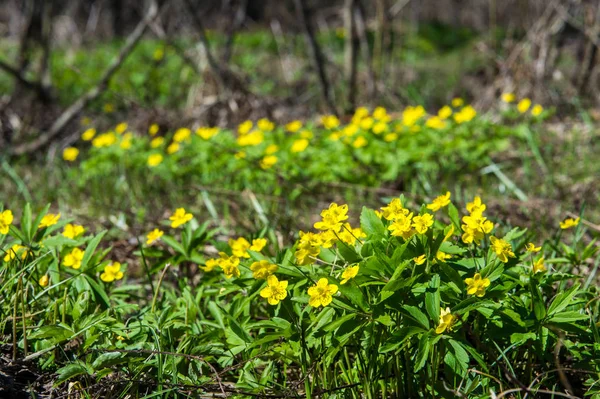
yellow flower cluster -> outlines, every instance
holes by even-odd
[[[463,242],[469,244],[474,242],[479,244],[485,235],[490,233],[494,229],[494,224],[486,218],[483,214],[487,206],[482,202],[480,197],[476,196],[472,202],[468,203],[466,209],[470,214],[462,217],[462,222],[463,222],[462,226],[463,233],[462,238]]]

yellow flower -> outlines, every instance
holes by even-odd
[[[125,122],[120,122],[115,128],[115,132],[118,134],[122,134],[127,130],[128,126],[129,125]]]
[[[464,280],[467,285],[467,294],[471,295],[475,295],[482,298],[485,294],[485,289],[490,286],[491,283],[489,279],[487,278],[482,279],[480,273],[476,273],[473,278],[468,278]]]
[[[157,148],[163,145],[164,141],[165,141],[164,137],[156,137],[150,141],[150,144],[151,148]]]
[[[299,265],[305,265],[313,263],[314,259],[319,255],[320,251],[320,241],[319,237],[315,234],[311,232],[305,233],[301,231],[299,232],[300,238],[296,247],[295,256]]]
[[[324,127],[329,130],[334,129],[338,127],[340,123],[339,119],[334,115],[326,115],[321,118],[321,121]]]
[[[238,126],[238,132],[240,135],[244,135],[250,132],[250,131],[253,127],[253,122],[249,120],[247,120],[239,125]]]
[[[432,226],[434,222],[432,215],[428,213],[424,213],[426,214],[416,216],[412,219],[413,223],[412,225],[419,234],[424,234],[427,232],[428,228]]]
[[[6,235],[9,231],[10,226],[12,223],[14,218],[11,210],[5,210],[2,212],[0,212],[0,234]]]
[[[442,129],[446,127],[446,122],[437,116],[433,116],[429,118],[428,118],[424,126],[434,129],[438,130]],[[456,120],[456,115],[455,118]]]
[[[287,294],[286,289],[288,285],[288,281],[279,281],[276,276],[272,275],[267,278],[267,287],[266,287],[260,291],[260,296],[267,299],[270,305],[277,305],[281,301],[286,298]]]
[[[568,229],[576,226],[580,223],[580,219],[578,216],[576,219],[570,218],[565,219],[564,221],[560,222],[560,228],[563,229]]]
[[[457,108],[461,107],[464,103],[464,100],[461,98],[457,97],[457,98],[452,99],[451,103],[452,107]]]
[[[229,239],[228,244],[232,250],[232,254],[237,257],[250,258],[250,254],[246,251],[251,248],[251,244],[243,237],[239,237],[238,239]]]
[[[275,126],[275,124],[268,119],[266,118],[262,118],[257,121],[257,125],[258,129],[264,132],[268,132],[273,130]]]
[[[298,131],[302,128],[302,122],[297,120],[290,122],[289,123],[285,125],[285,129],[290,132],[293,133],[297,132]]]
[[[278,145],[274,144],[271,144],[267,146],[264,153],[268,155],[273,154],[279,150],[279,149]]]
[[[496,253],[497,257],[504,263],[508,262],[508,257],[516,257],[513,251],[510,243],[502,239],[499,239],[491,235],[490,240],[492,250]]]
[[[473,202],[467,203],[466,208],[469,213],[481,213],[485,211],[486,209],[486,205],[482,203],[481,199],[479,196],[475,196]]]
[[[371,129],[374,123],[374,122],[373,118],[369,117],[367,117],[360,121],[360,128],[367,131]]]
[[[360,227],[356,228],[352,228],[349,223],[344,223],[341,230],[338,235],[341,241],[349,245],[353,246],[356,242],[356,240],[362,238],[366,237],[366,235]],[[335,237],[335,235],[332,236]]]
[[[389,142],[390,142],[394,141],[398,139],[398,134],[396,133],[387,133],[384,137],[384,141]]]
[[[512,93],[503,93],[501,96],[501,100],[506,103],[511,103],[515,101],[516,100],[516,96]]]
[[[319,230],[332,230],[336,232],[340,230],[343,221],[348,219],[347,210],[348,212],[348,205],[345,204],[340,206],[335,203],[331,203],[328,209],[323,210],[321,213],[322,220],[314,224],[314,227]]]
[[[426,115],[426,110],[421,106],[413,107],[409,106],[403,110],[402,115],[402,123],[404,126],[411,127],[415,125],[422,117]]]
[[[446,105],[447,106],[442,107],[438,112],[438,117],[443,120],[448,119],[452,114],[452,108]]]
[[[234,154],[234,158],[238,159],[242,159],[246,157],[246,153],[243,151],[239,151]]]
[[[529,242],[526,246],[526,250],[529,252],[539,252],[541,249],[541,245],[540,247],[536,247],[534,243]]]
[[[436,328],[436,334],[440,334],[446,331],[451,331],[453,326],[457,319],[457,317],[451,314],[450,308],[448,306],[446,309],[440,308],[439,324]]]
[[[429,209],[435,212],[436,212],[442,208],[450,204],[450,200],[451,194],[450,192],[446,192],[446,194],[436,197],[432,202],[432,203],[427,205],[427,209]]]
[[[152,124],[151,124],[148,130],[148,134],[151,136],[155,136],[159,131],[159,125],[155,123],[154,123]]]
[[[13,244],[10,249],[7,250],[5,255],[3,259],[5,261],[3,262],[8,262],[14,259],[19,255],[21,256],[21,259],[25,259],[27,255],[28,251],[27,252],[26,247],[18,244]]]
[[[49,282],[49,278],[48,275],[43,275],[39,280],[39,284],[41,287],[45,287],[48,286]]]
[[[116,280],[119,280],[123,278],[123,273],[120,269],[122,265],[118,262],[115,262],[105,266],[104,271],[100,277],[102,281],[107,282],[112,282]]]
[[[261,144],[264,140],[264,134],[263,132],[259,130],[255,130],[245,135],[240,135],[237,139],[237,141],[238,145],[243,146],[255,146]]]
[[[468,244],[474,242],[479,243],[483,238],[485,234],[489,234],[493,229],[494,226],[492,222],[482,215],[483,214],[478,212],[474,212],[470,215],[462,217],[463,225],[462,224],[463,233],[462,238],[463,242]]]
[[[78,269],[81,267],[81,263],[85,252],[78,248],[74,248],[71,252],[64,257],[63,264],[64,266],[71,267],[74,269]]]
[[[524,98],[517,104],[517,108],[520,113],[524,113],[528,111],[531,105],[531,100],[528,98]]]
[[[266,260],[261,260],[251,264],[250,269],[253,273],[253,277],[256,279],[266,279],[277,271],[278,267],[276,264],[273,264]]]
[[[180,144],[175,142],[172,142],[167,148],[167,152],[168,154],[172,154],[178,152],[180,148]]]
[[[475,116],[478,114],[472,106],[468,105],[463,108],[457,113],[454,115],[454,119],[456,123],[460,124],[466,122],[468,122],[475,118]]]
[[[263,238],[252,239],[252,244],[249,249],[252,251],[256,252],[260,252],[266,245],[267,243],[267,239]]]
[[[44,215],[44,216],[41,220],[40,224],[38,228],[42,228],[49,227],[56,224],[60,218],[61,217],[60,213],[56,214],[52,214],[51,213]]]
[[[410,213],[406,215],[402,214],[395,218],[388,228],[391,232],[391,236],[399,236],[405,238],[403,239],[408,239],[414,234],[412,222],[413,214],[411,211]]]
[[[206,272],[210,272],[214,270],[215,268],[219,266],[219,261],[215,259],[208,259],[205,263],[205,265],[204,266],[200,266],[201,269]]]
[[[377,120],[387,122],[389,119],[389,115],[388,117],[387,110],[383,107],[379,106],[374,109],[373,112],[372,116]]]
[[[175,211],[168,219],[172,221],[171,226],[172,228],[176,228],[190,221],[193,217],[192,213],[187,213],[185,209],[183,208],[177,208]]]
[[[123,135],[123,138],[120,144],[120,148],[125,149],[127,149],[131,148],[132,142],[132,133],[125,133],[127,134]]]
[[[543,107],[539,104],[537,104],[532,108],[531,113],[532,115],[537,117],[538,116],[543,112]]]
[[[533,265],[533,269],[532,269],[534,274],[540,272],[544,272],[547,270],[544,264],[544,257],[540,257]]]
[[[332,295],[338,291],[338,286],[334,284],[329,284],[327,278],[320,278],[316,284],[308,289],[308,293],[310,297],[309,301],[309,305],[313,307],[326,306],[331,303],[333,298]]]
[[[353,141],[352,146],[355,148],[360,148],[365,146],[369,143],[368,142],[363,136],[359,136]]]
[[[79,150],[77,148],[73,147],[68,147],[63,150],[63,160],[71,162],[76,160],[79,154]]]
[[[196,130],[196,134],[205,140],[208,140],[215,136],[219,133],[219,128],[217,127],[201,127]]]
[[[180,128],[175,131],[173,138],[173,142],[180,143],[185,141],[189,141],[189,140],[191,136],[191,130],[188,128]]]
[[[278,157],[274,155],[267,155],[261,159],[259,163],[261,168],[266,170],[270,168],[277,163],[278,159]]]
[[[161,238],[164,234],[165,233],[161,230],[157,228],[154,229],[154,230],[147,234],[146,238],[147,238],[146,244],[149,245],[153,244],[155,242]]]
[[[68,238],[73,239],[74,239],[79,236],[85,232],[85,228],[82,226],[69,223],[64,226],[64,229],[62,235]]]
[[[294,141],[291,147],[290,151],[293,153],[298,153],[302,152],[308,147],[309,143],[310,142],[306,139],[299,139]]]
[[[358,107],[355,111],[355,112],[352,119],[358,121],[359,121],[368,116],[369,115],[369,111],[367,108],[363,107]],[[384,111],[386,110],[384,109],[383,109]],[[377,109],[380,107],[376,108]]]
[[[402,216],[408,215],[409,211],[408,209],[404,208],[399,198],[395,198],[386,206],[381,208],[382,214],[385,219],[390,220],[394,220]]]
[[[117,140],[117,139],[116,135],[112,132],[108,132],[99,135],[92,140],[92,146],[96,147],[97,148],[107,147],[113,145]]]
[[[349,280],[355,277],[358,273],[359,269],[359,265],[353,265],[355,266],[350,266],[344,269],[344,270],[341,275],[342,279],[340,282],[341,286],[342,285],[346,284]]]
[[[83,132],[81,136],[82,140],[87,141],[91,141],[94,137],[96,134],[96,129],[92,128],[88,128]]]
[[[306,139],[312,139],[314,136],[312,132],[312,131],[306,129],[302,129],[304,130],[300,131],[300,137]]]
[[[414,257],[413,260],[414,261],[416,265],[420,265],[424,264],[427,259],[425,254],[423,254],[417,257]]]
[[[444,262],[452,257],[451,255],[446,253],[442,251],[438,251],[436,254],[436,259],[442,262]]]
[[[240,260],[237,256],[229,256],[221,251],[220,256],[219,262],[219,266],[224,272],[226,278],[236,277],[240,276],[239,266]]]
[[[150,167],[154,167],[160,164],[163,160],[163,156],[160,154],[150,154],[147,160],[147,165]]]

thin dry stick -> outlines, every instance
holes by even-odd
[[[47,131],[41,135],[34,141],[17,146],[12,149],[12,154],[17,155],[21,155],[36,151],[47,144],[65,128],[67,124],[91,102],[100,96],[106,89],[111,79],[137,44],[150,24],[158,14],[158,8],[155,1],[151,1],[147,14],[130,35],[118,55],[111,63],[104,73],[97,84],[80,97],[60,115]]]
[[[357,7],[354,12],[355,14],[356,26],[363,58],[367,68],[367,78],[366,82],[367,86],[367,92],[370,99],[374,98],[376,91],[376,79],[373,67],[373,62],[370,50],[369,42],[367,37],[366,18],[366,13],[363,5],[361,1],[357,0]]]
[[[310,21],[308,10],[303,0],[294,0],[297,16],[299,21],[302,26],[306,42],[310,50],[315,69],[316,69],[321,89],[321,93],[329,113],[336,115],[338,114],[334,105],[332,91],[326,74],[324,57],[316,40]]]

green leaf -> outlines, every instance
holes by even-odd
[[[69,364],[57,370],[58,377],[56,381],[54,382],[54,386],[57,386],[62,383],[76,376],[84,374],[90,375],[94,372],[88,368],[83,362],[78,360],[74,363]]]
[[[50,326],[43,326],[38,329],[28,336],[29,339],[49,339],[54,344],[56,344],[65,341],[75,334],[73,331],[64,327],[57,325],[52,325]]]
[[[21,224],[21,228],[25,237],[27,243],[30,243],[32,239],[32,219],[31,221],[32,215],[30,203],[26,203],[22,213]]]
[[[96,249],[103,237],[106,233],[106,230],[105,230],[95,236],[88,244],[84,253],[84,254],[83,258],[81,262],[81,266],[82,270],[85,270],[87,265],[88,264]]]
[[[522,344],[528,341],[529,340],[534,340],[534,342],[537,338],[537,336],[534,332],[530,332],[528,333],[515,333],[511,334],[510,338],[511,344]]]
[[[187,256],[185,248],[176,240],[172,237],[171,236],[163,235],[161,238],[162,241],[170,247],[182,255]]]
[[[109,352],[103,353],[91,364],[94,369],[99,369],[111,366],[117,364],[122,363],[125,359],[125,354],[121,352]]]
[[[425,294],[425,304],[426,310],[430,318],[434,321],[434,325],[437,325],[439,322],[440,308],[440,294],[439,289],[440,283],[440,279],[439,275],[435,274],[432,278]]]
[[[430,334],[423,334],[420,339],[418,348],[418,352],[414,368],[415,373],[422,368],[425,364],[428,358],[429,352],[431,348]]]
[[[402,328],[395,332],[379,350],[380,353],[387,353],[395,350],[404,344],[408,339],[417,334],[422,334],[427,333],[427,330],[414,326],[410,326]]]
[[[367,207],[363,207],[360,218],[360,222],[362,230],[369,236],[371,235],[384,237],[386,232],[383,223],[376,214],[374,210],[368,209]]]
[[[410,264],[411,260],[406,260],[399,265],[398,265],[389,281],[382,289],[382,291],[389,291],[394,292],[402,287],[406,286],[407,279],[402,277],[402,273],[406,268]]]
[[[104,287],[99,284],[94,278],[84,274],[83,275],[90,286],[96,298],[100,300],[104,306],[104,308],[110,308],[110,301],[104,289]]]
[[[418,323],[424,328],[427,330],[431,327],[430,326],[429,321],[426,315],[420,310],[417,307],[408,305],[405,305],[400,308],[406,312],[409,316],[411,318]]]
[[[573,297],[577,294],[580,287],[579,282],[572,287],[568,290],[557,295],[554,299],[550,305],[548,309],[548,314],[551,316],[561,311],[571,304]]]
[[[457,208],[456,208],[452,202],[448,206],[448,214],[450,219],[454,226],[456,231],[460,232],[461,231],[461,227],[459,215]]]
[[[549,322],[560,323],[569,323],[590,318],[587,314],[582,314],[577,311],[567,311],[565,312],[557,313],[552,316],[549,320]]]
[[[361,290],[352,283],[354,282],[349,282],[343,285],[339,285],[339,291],[346,297],[355,305],[359,307],[359,308],[367,313],[369,306]]]

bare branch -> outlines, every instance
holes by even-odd
[[[151,1],[147,14],[134,30],[128,37],[124,45],[121,49],[118,55],[110,64],[100,79],[97,84],[80,97],[59,116],[49,129],[32,142],[22,144],[13,148],[12,154],[17,155],[21,155],[33,152],[41,148],[47,144],[62,131],[67,124],[91,102],[100,96],[106,89],[111,79],[137,44],[152,21],[158,14],[158,8],[155,1]]]

